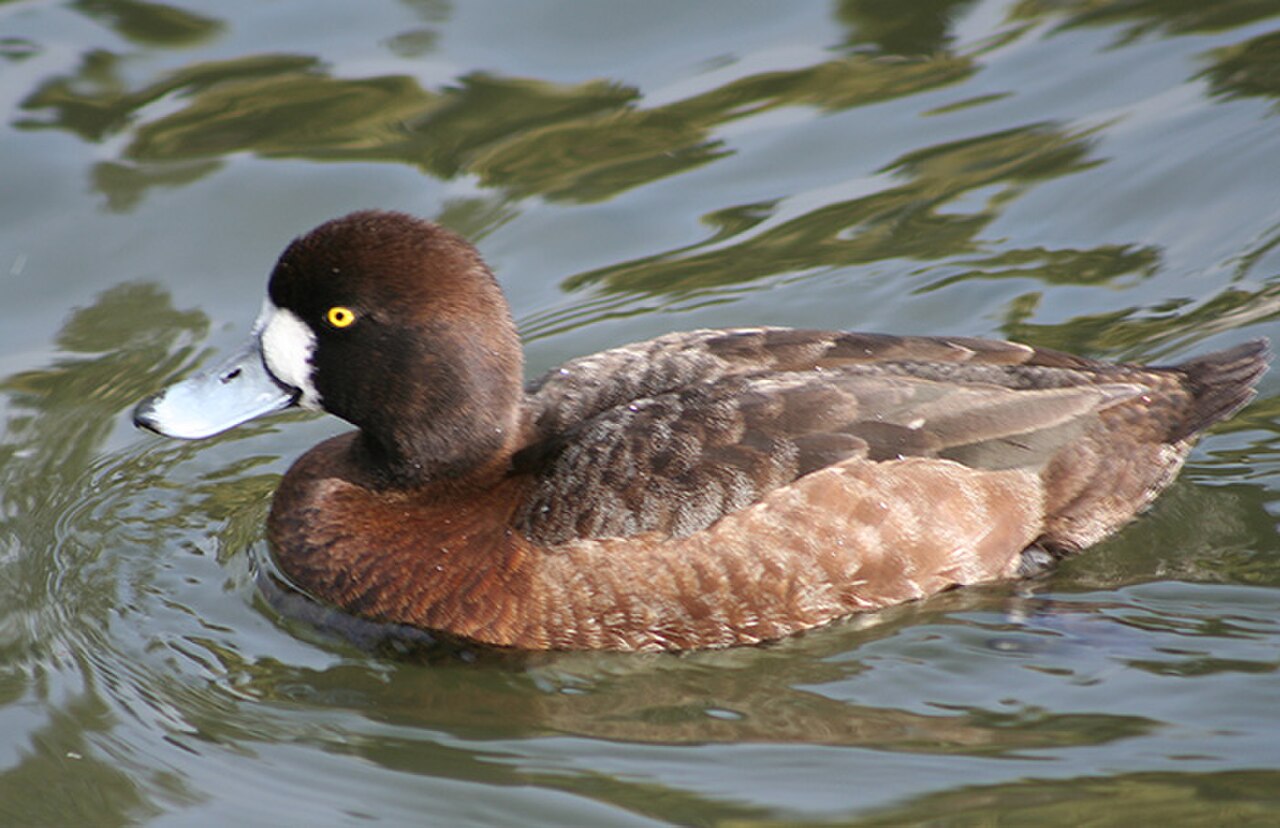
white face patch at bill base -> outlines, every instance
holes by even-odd
[[[313,382],[314,356],[317,341],[314,332],[303,320],[290,310],[278,308],[268,298],[254,327],[259,331],[259,340],[263,360],[269,372],[280,382],[299,390],[298,406],[315,410],[320,409],[320,396]]]

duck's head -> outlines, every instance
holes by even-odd
[[[424,220],[395,212],[365,211],[328,222],[288,245],[271,275],[267,298],[245,347],[224,363],[195,375],[143,401],[134,411],[135,424],[167,436],[193,440],[217,434],[249,419],[293,406],[327,411],[359,427],[371,463],[394,484],[413,485],[470,474],[505,451],[517,426],[521,396],[521,355],[518,337],[501,289],[475,249],[460,236]]]

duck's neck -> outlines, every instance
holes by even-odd
[[[485,485],[503,472],[509,464],[514,428],[502,423],[490,422],[485,424],[475,423],[476,428],[467,434],[452,430],[447,434],[417,434],[397,432],[392,438],[375,437],[363,429],[352,443],[353,458],[361,468],[371,471],[370,486],[378,489],[413,490],[436,489],[443,491]]]
[[[418,370],[384,395],[391,403],[366,409],[357,424],[361,429],[360,439],[353,442],[353,450],[363,454],[361,466],[375,471],[383,488],[418,489],[435,486],[472,487],[505,471],[518,441],[524,396],[521,382],[522,356],[513,327],[508,331],[488,332],[489,347],[477,350],[473,343],[457,337],[436,337],[431,358],[419,361]]]

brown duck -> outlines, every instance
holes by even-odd
[[[500,287],[473,247],[454,233],[407,215],[369,210],[329,222],[290,244],[271,275],[267,302],[244,352],[141,403],[134,422],[164,435],[197,439],[286,406],[324,409],[359,428],[309,450],[284,476],[272,505],[267,533],[281,572],[303,593],[359,617],[447,633],[473,642],[527,649],[674,650],[760,642],[960,585],[1022,576],[1108,536],[1147,506],[1174,477],[1199,432],[1245,405],[1269,357],[1260,340],[1168,367],[1109,364],[1010,342],[766,328],[704,330],[674,334],[572,360],[523,388],[521,345]]]

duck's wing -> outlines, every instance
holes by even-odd
[[[1003,341],[961,337],[928,337],[763,327],[731,329],[708,329],[672,334],[574,359],[540,377],[527,387],[529,424],[538,439],[563,434],[609,408],[730,375],[766,372],[791,372],[892,363],[934,365],[937,372],[946,372],[946,366],[991,367],[1022,366],[1027,385],[1050,384],[1054,378],[1036,378],[1037,369],[1093,369],[1104,365],[1070,354]],[[1059,378],[1055,381],[1080,384]]]
[[[875,462],[910,457],[941,458],[984,469],[1042,469],[1061,447],[1085,433],[1102,411],[1150,390],[1137,382],[1078,377],[1083,362],[1067,357],[1064,365],[1027,365],[1035,349],[983,340],[944,340],[774,331],[698,332],[694,347],[665,352],[669,338],[591,357],[590,381],[580,386],[567,380],[584,365],[572,363],[539,386],[541,394],[558,384],[570,410],[548,410],[544,417],[572,423],[518,455],[517,466],[532,477],[532,491],[517,516],[516,525],[533,540],[550,544],[578,538],[625,537],[652,530],[678,536],[691,534],[806,474],[856,456]],[[574,418],[573,408],[598,412]],[[649,359],[636,359],[637,352],[648,347]]]

